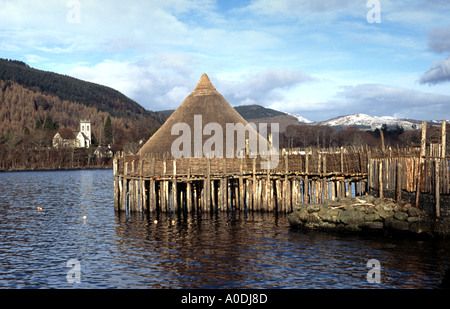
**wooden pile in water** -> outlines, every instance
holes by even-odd
[[[115,191],[115,210],[144,211],[184,212],[213,211],[267,211],[290,212],[294,206],[303,203],[314,203],[345,196],[365,194],[367,185],[367,169],[368,161],[365,149],[338,149],[320,149],[289,153],[280,156],[278,166],[272,169],[261,169],[261,158],[191,158],[169,159],[141,156],[118,156],[114,159]]]

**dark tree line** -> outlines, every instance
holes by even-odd
[[[149,126],[145,120],[136,121],[134,127],[126,129],[119,123],[114,123],[110,117],[108,117],[98,135],[92,133],[90,147],[77,149],[69,148],[54,148],[52,144],[53,138],[58,131],[59,125],[49,115],[44,122],[37,120],[34,128],[30,129],[26,128],[23,132],[17,132],[9,130],[4,134],[0,136],[0,171],[13,170],[69,169],[76,168],[92,168],[111,167],[112,162],[110,157],[100,155],[99,150],[104,155],[106,148],[111,150],[113,154],[118,151],[124,151],[128,153],[136,153],[142,145],[156,130],[153,126]]]
[[[286,148],[296,148],[319,147],[326,148],[330,147],[353,146],[362,147],[381,148],[382,144],[382,137],[383,135],[385,147],[404,148],[420,145],[421,137],[421,129],[411,130],[406,130],[398,126],[390,128],[384,124],[381,129],[369,130],[361,130],[355,127],[349,127],[338,130],[328,126],[296,125],[290,125],[282,135],[280,139],[280,146]],[[441,139],[441,127],[429,125],[427,128],[427,143],[440,143]],[[447,133],[447,154],[450,149],[449,147],[450,137]],[[449,125],[447,125],[447,132],[449,131]]]

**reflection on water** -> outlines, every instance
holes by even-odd
[[[108,170],[84,171],[0,173],[0,287],[17,288],[268,288],[433,288],[438,285],[449,262],[449,243],[445,242],[389,239],[378,237],[347,236],[319,233],[306,233],[290,230],[285,215],[249,213],[207,215],[174,215],[116,214],[113,207],[112,172]],[[69,259],[79,259],[81,267],[81,284],[69,284],[66,279],[68,271],[66,264]],[[366,279],[369,269],[366,265],[369,259],[378,259],[381,264],[381,284],[369,284]]]

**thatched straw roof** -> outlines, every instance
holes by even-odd
[[[182,131],[177,135],[171,135],[172,127],[178,123],[186,123],[191,130],[191,157],[195,157],[194,150],[194,115],[202,115],[202,131],[207,123],[218,123],[222,127],[223,133],[223,155],[225,158],[226,148],[226,124],[231,123],[235,124],[240,123],[247,126],[247,122],[226,100],[215,88],[206,74],[203,74],[193,92],[188,96],[163,125],[144,145],[139,152],[139,156],[160,156],[171,157],[171,148],[174,141],[182,135]],[[202,135],[202,144],[216,134],[213,130],[212,135]],[[235,135],[235,145],[237,138]]]

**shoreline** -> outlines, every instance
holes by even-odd
[[[110,166],[99,166],[85,167],[57,168],[53,168],[33,169],[21,169],[1,170],[0,168],[0,173],[15,172],[35,172],[44,171],[42,172],[49,171],[65,171],[86,170],[102,170],[113,169],[112,165]]]
[[[300,229],[352,234],[366,234],[397,237],[450,239],[450,217],[437,217],[428,214],[420,208],[413,207],[410,203],[404,202],[396,202],[390,199],[383,199],[368,195],[352,198],[348,197],[326,201],[322,204],[302,204],[296,207],[292,213],[288,214],[287,218],[291,228]]]

